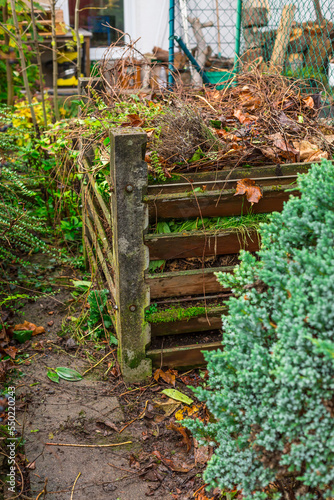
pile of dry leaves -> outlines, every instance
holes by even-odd
[[[221,90],[206,90],[204,95],[178,96],[174,104],[176,111],[170,110],[156,122],[161,128],[159,140],[149,142],[149,147],[158,152],[160,162],[164,167],[166,174],[199,169],[207,170],[226,167],[231,168],[244,165],[255,166],[270,164],[309,162],[319,161],[323,158],[331,158],[334,151],[334,127],[318,118],[322,103],[320,94],[308,95],[302,92],[301,81],[294,81],[278,74],[264,74],[255,70],[239,76],[237,85]],[[205,125],[205,131],[199,122],[198,115]],[[197,123],[197,128],[191,125],[191,120]],[[193,142],[197,136],[198,143]],[[171,119],[174,112],[175,120]]]

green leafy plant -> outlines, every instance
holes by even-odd
[[[49,234],[49,231],[45,224],[45,221],[33,215],[33,201],[36,193],[28,187],[29,182],[19,174],[15,165],[7,162],[2,166],[0,173],[0,188],[1,192],[0,199],[0,258],[4,263],[12,261],[20,262],[23,267],[29,265],[20,258],[21,254],[32,252],[39,250],[54,256],[56,252],[39,236],[45,236]]]
[[[242,252],[240,264],[233,275],[218,273],[218,279],[224,287],[231,287],[236,296],[229,300],[229,315],[223,319],[223,351],[205,353],[209,372],[208,387],[195,390],[199,398],[206,403],[212,415],[212,421],[206,425],[199,421],[188,420],[187,425],[201,441],[210,444],[216,448],[203,477],[210,486],[242,490],[244,499],[288,498],[301,500],[328,499],[334,497],[334,366],[333,362],[334,316],[332,301],[334,293],[334,167],[330,161],[323,161],[321,165],[313,165],[309,173],[299,176],[298,183],[302,198],[291,197],[281,213],[272,214],[270,222],[261,227],[262,248],[259,253],[260,261],[247,252]],[[270,484],[275,484],[276,493],[271,495]]]

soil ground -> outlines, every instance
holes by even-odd
[[[21,498],[56,500],[105,500],[138,500],[150,498],[186,500],[197,497],[194,493],[203,486],[201,475],[209,454],[194,448],[194,440],[178,431],[173,414],[183,405],[166,397],[161,391],[172,386],[162,381],[157,382],[153,379],[142,385],[136,384],[127,388],[120,375],[116,365],[110,370],[109,361],[115,353],[111,354],[96,367],[90,370],[80,382],[71,382],[60,380],[58,385],[47,378],[48,369],[60,366],[71,367],[82,373],[91,368],[110,351],[106,344],[79,343],[67,333],[66,325],[71,325],[71,317],[80,315],[80,310],[75,312],[70,294],[66,291],[24,305],[19,318],[12,318],[15,324],[25,319],[46,328],[46,333],[34,337],[20,348],[28,358],[22,362],[11,376],[11,384],[16,386],[17,430],[24,439],[24,456],[20,467],[24,477],[24,489]],[[184,393],[193,395],[186,385],[192,384],[197,385],[201,379],[196,371],[184,375],[176,373],[176,388]],[[5,492],[5,498],[12,498],[9,494]]]

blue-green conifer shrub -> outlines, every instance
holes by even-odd
[[[236,296],[230,299],[228,316],[223,317],[223,350],[205,353],[209,374],[207,387],[196,389],[198,397],[206,403],[213,417],[211,423],[205,424],[198,420],[188,420],[187,425],[201,441],[215,446],[215,451],[205,471],[204,479],[212,487],[243,490],[244,499],[297,499],[301,500],[330,499],[334,497],[334,223],[334,166],[327,160],[320,165],[312,165],[308,174],[299,175],[298,182],[301,197],[292,196],[280,213],[273,213],[270,222],[260,226],[262,244],[258,260],[250,253],[242,252],[240,264],[233,275],[218,273],[219,282],[225,287],[231,286]]]

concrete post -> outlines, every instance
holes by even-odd
[[[148,181],[147,165],[144,161],[145,149],[147,139],[146,134],[141,131],[132,128],[112,131],[110,135],[111,143],[111,176],[113,183],[111,206],[113,233],[113,249],[115,270],[116,306],[116,327],[119,344],[118,357],[124,379],[128,382],[140,381],[151,375],[151,361],[146,356],[146,348],[150,341],[150,326],[145,323],[144,310],[150,303],[150,295],[149,286],[145,283],[144,274],[149,264],[149,255],[148,248],[144,244],[143,236],[148,227],[148,208],[143,202],[143,197],[146,193]]]

